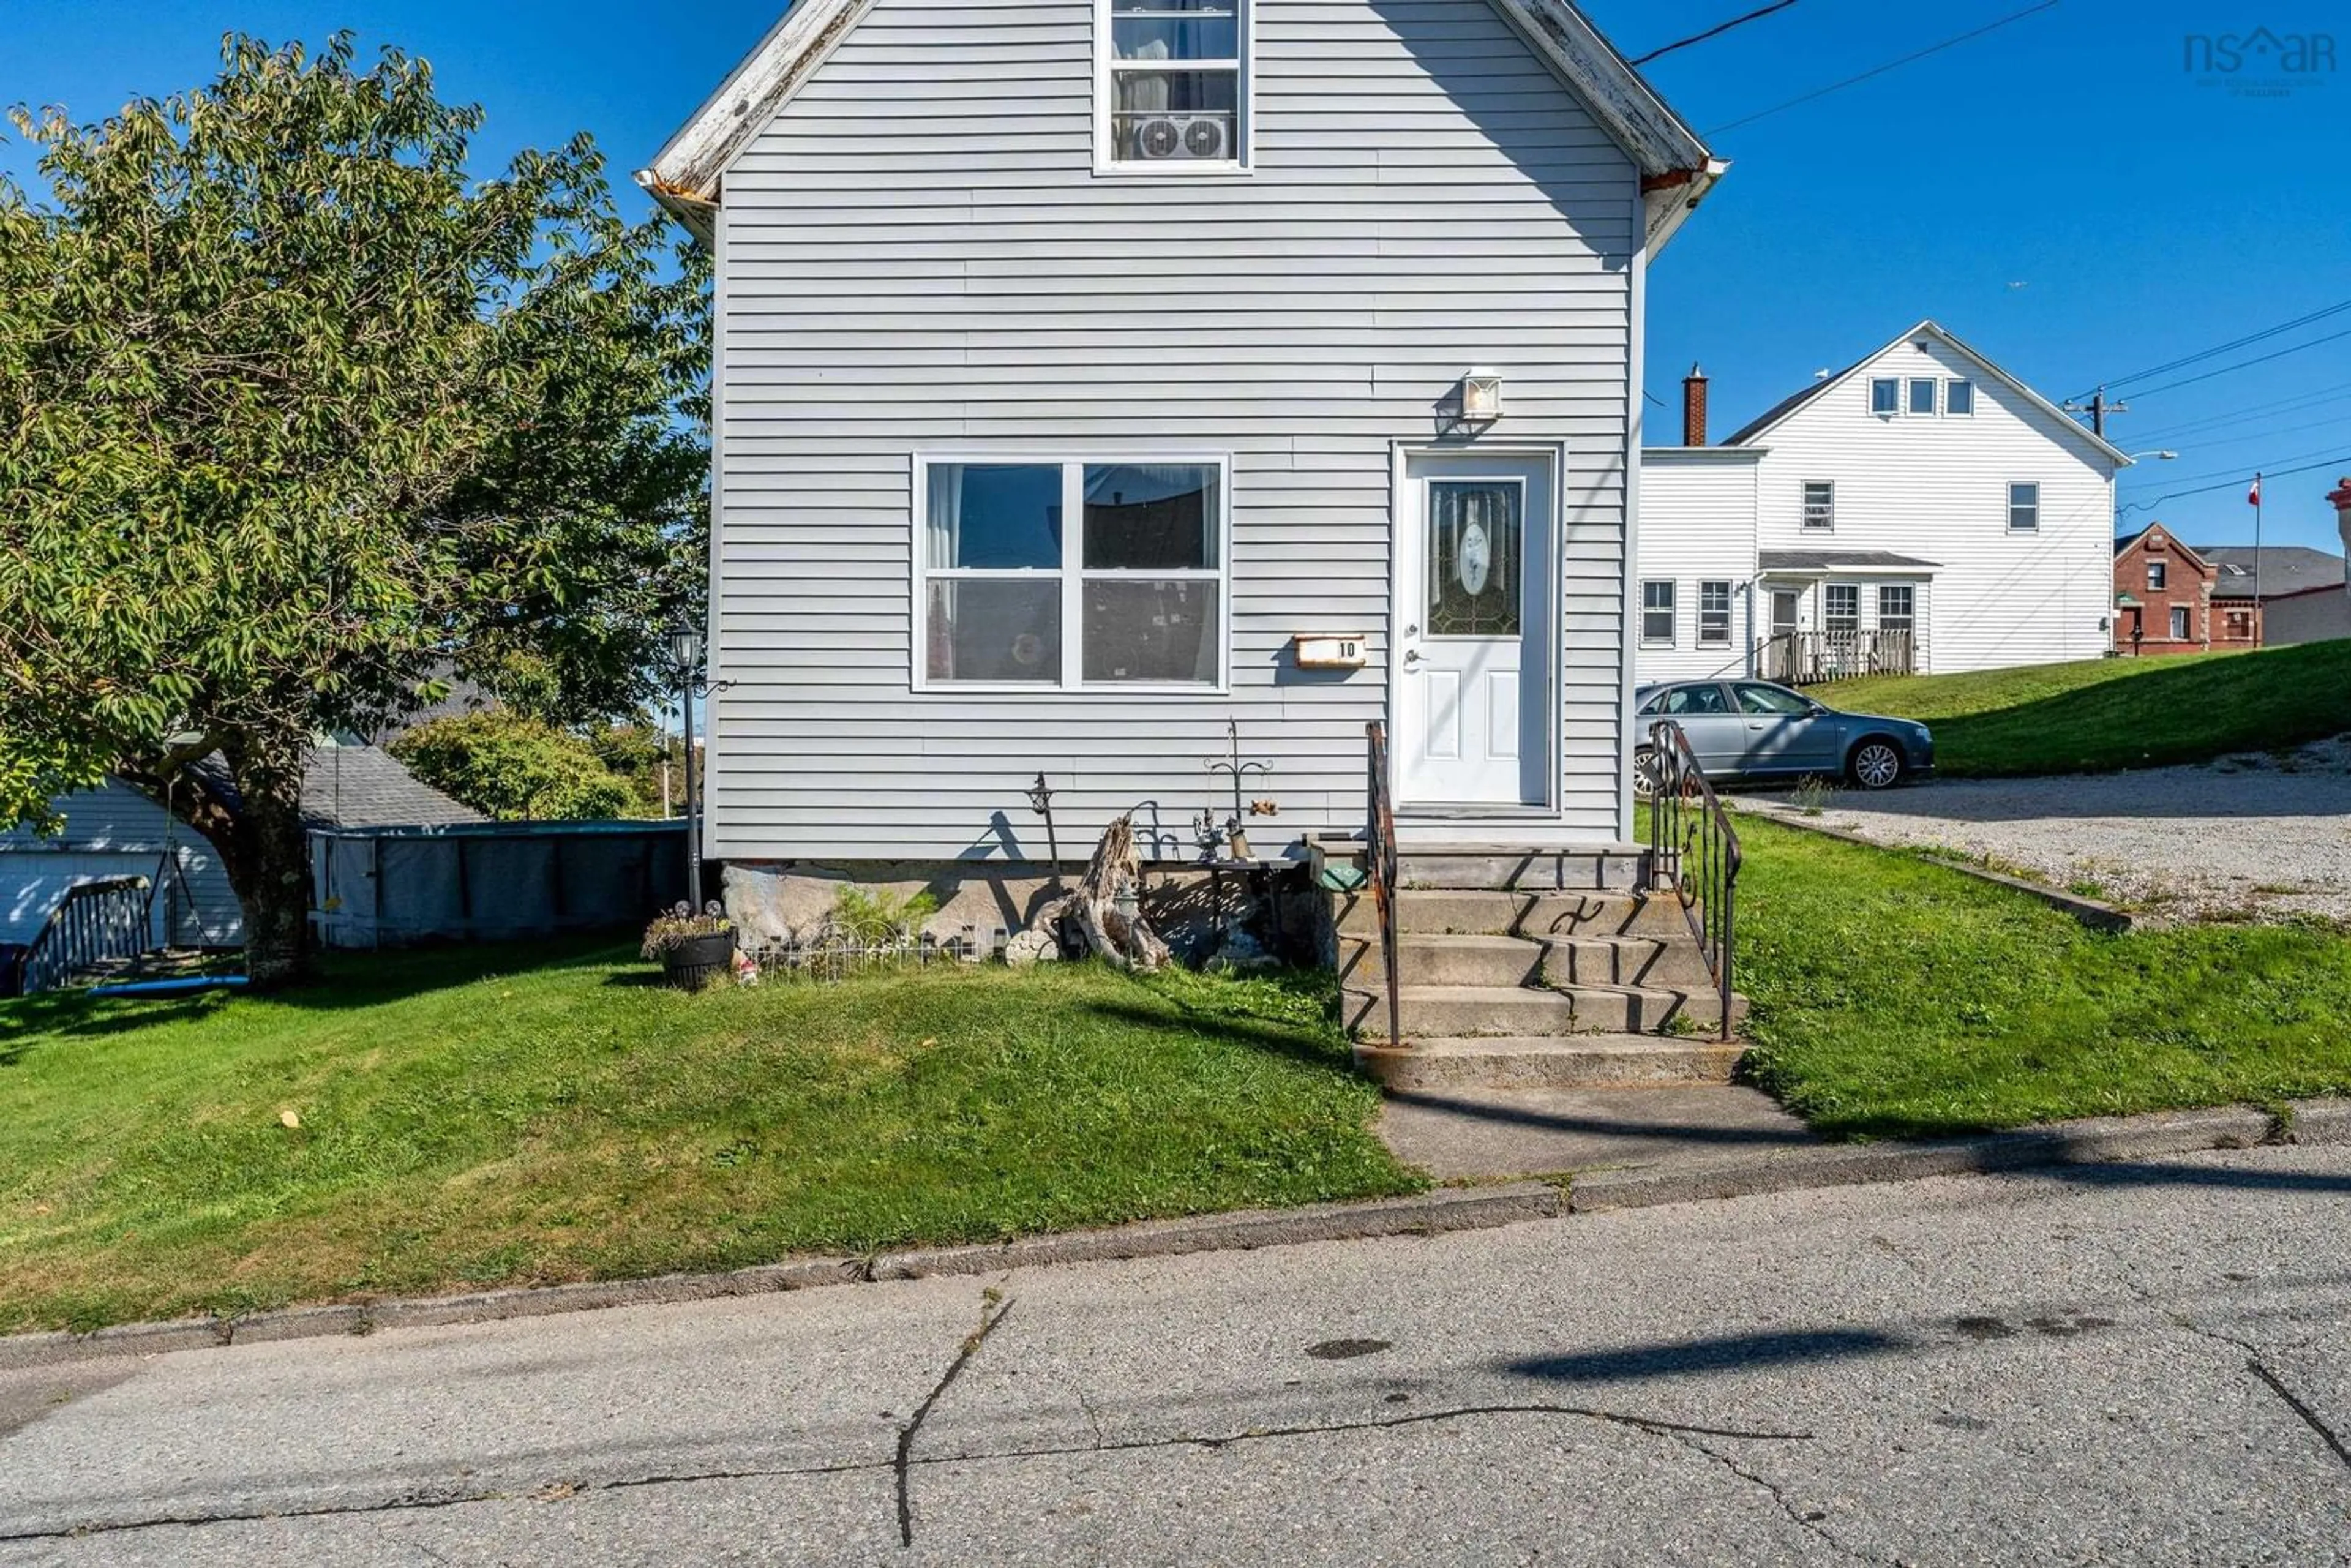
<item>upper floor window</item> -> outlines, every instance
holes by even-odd
[[[1248,0],[1099,0],[1097,30],[1100,78],[1099,165],[1126,171],[1173,172],[1237,170],[1247,167]]]
[[[1802,487],[1802,526],[1808,528],[1832,529],[1834,522],[1834,483],[1831,481],[1806,481]]]
[[[2149,560],[2147,564],[2147,585],[2149,591],[2163,591],[2167,586],[2168,566],[2164,560]]]
[[[1950,416],[1967,416],[1972,414],[1974,388],[1971,380],[1955,379],[1946,382],[1944,392],[1944,413]]]
[[[1217,687],[1222,684],[1226,482],[1221,462],[1007,463],[946,461],[925,464],[917,683],[1066,688],[1097,685]]]
[[[2037,482],[2012,482],[2008,486],[2008,528],[2012,532],[2037,532],[2040,519],[2040,487]]]
[[[1908,384],[1908,413],[1913,415],[1933,415],[1937,411],[1938,383],[1933,378],[1912,379]]]
[[[1888,415],[1898,413],[1900,406],[1900,383],[1897,378],[1874,378],[1870,383],[1870,408],[1873,414]]]

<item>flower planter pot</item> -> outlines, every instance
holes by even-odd
[[[731,975],[737,936],[730,931],[709,936],[694,937],[664,949],[662,956],[665,982],[677,988],[695,991],[725,979]]]

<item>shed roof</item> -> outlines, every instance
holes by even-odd
[[[1629,156],[1642,173],[1651,248],[1660,248],[1728,167],[1570,0],[1489,0]],[[706,244],[712,236],[711,213],[722,203],[725,171],[864,16],[872,0],[798,0],[635,178],[651,196]]]
[[[1938,567],[1938,563],[1883,550],[1759,550],[1757,559],[1759,571],[1808,572],[1854,569],[1892,569],[1929,571]]]

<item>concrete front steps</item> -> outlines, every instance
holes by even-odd
[[[1344,1022],[1356,1037],[1356,1063],[1393,1089],[1678,1085],[1729,1082],[1743,1047],[1719,1040],[1722,1002],[1683,910],[1674,897],[1639,892],[1646,872],[1638,852],[1515,852],[1473,847],[1400,855],[1396,915],[1399,1045],[1387,1043],[1386,978],[1373,897],[1366,889],[1332,895]],[[1733,1026],[1745,1013],[1745,998],[1732,998]]]

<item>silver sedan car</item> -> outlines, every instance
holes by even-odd
[[[1649,727],[1659,717],[1679,724],[1702,769],[1709,778],[1754,779],[1816,777],[1847,779],[1866,789],[1883,789],[1908,778],[1926,777],[1934,768],[1934,741],[1928,727],[1914,720],[1839,712],[1784,685],[1752,680],[1708,680],[1668,683],[1642,687],[1636,694],[1639,760],[1650,752]],[[1636,768],[1636,779],[1646,780],[1648,768]]]

